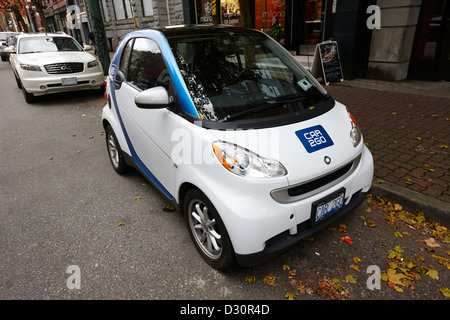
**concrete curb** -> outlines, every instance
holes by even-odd
[[[387,199],[391,199],[402,205],[407,211],[414,212],[417,210],[424,211],[425,216],[430,218],[442,224],[447,227],[450,226],[450,203],[445,202],[430,197],[415,191],[405,188],[393,183],[387,181],[382,183],[373,183],[369,192],[373,194],[378,194],[387,198]],[[374,181],[379,178],[374,177]]]

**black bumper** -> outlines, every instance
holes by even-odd
[[[252,254],[244,255],[240,255],[236,254],[236,257],[239,264],[244,267],[249,267],[257,265],[267,261],[278,255],[300,241],[325,228],[360,205],[365,198],[367,193],[363,192],[358,192],[353,195],[349,204],[345,206],[328,218],[318,224],[312,225],[310,221],[306,221],[298,225],[297,228],[298,232],[294,235],[290,235],[288,231],[286,231],[268,240],[263,251]]]

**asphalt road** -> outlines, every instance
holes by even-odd
[[[140,174],[134,171],[122,176],[115,173],[108,159],[100,113],[105,102],[102,93],[88,91],[51,95],[34,104],[27,104],[16,85],[10,65],[2,61],[0,70],[0,299],[7,300],[149,299],[256,300],[286,300],[291,296],[294,300],[351,299],[398,300],[402,299],[447,300],[439,289],[450,286],[450,270],[435,257],[450,258],[450,245],[434,236],[440,247],[428,247],[424,241],[432,237],[431,231],[413,229],[400,222],[397,230],[385,221],[386,213],[365,203],[327,230],[322,231],[265,264],[252,268],[237,268],[225,273],[214,270],[202,261],[190,239],[183,219],[178,213],[165,211],[166,201]],[[397,285],[403,292],[396,291],[391,282],[380,280],[380,288],[368,289],[367,280],[374,274],[370,266],[378,267],[383,274],[394,267],[390,263],[396,262],[399,267],[405,256],[411,257],[417,264],[438,272],[438,280],[425,274],[405,285]],[[404,250],[398,260],[388,257],[395,245]],[[351,245],[341,240],[346,236],[352,239]]]

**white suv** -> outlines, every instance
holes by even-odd
[[[90,50],[90,46],[83,47],[72,37],[63,33],[39,33],[37,34],[27,34],[19,35],[17,41],[17,46],[14,48],[6,48],[5,51],[10,53],[10,60],[16,79],[18,87],[22,89],[25,99],[28,103],[33,102],[37,96],[58,92],[71,91],[89,89],[100,89],[104,84],[104,76],[102,67],[96,57],[84,50]]]

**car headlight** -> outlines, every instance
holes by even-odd
[[[352,127],[350,133],[350,137],[352,141],[354,147],[357,147],[361,141],[362,137],[361,131],[360,130],[356,123],[356,121],[352,114],[347,110],[348,113],[351,120],[351,123]]]
[[[20,67],[25,70],[30,71],[41,71],[41,68],[39,66],[35,65],[24,64],[20,64]]]
[[[97,60],[92,61],[88,62],[87,67],[89,68],[94,67],[98,65],[99,65],[99,61]]]
[[[213,150],[217,158],[224,168],[231,172],[240,176],[255,178],[265,178],[283,176],[287,174],[287,171],[281,163],[275,160],[262,157],[246,149],[231,143],[223,142],[213,142]]]

